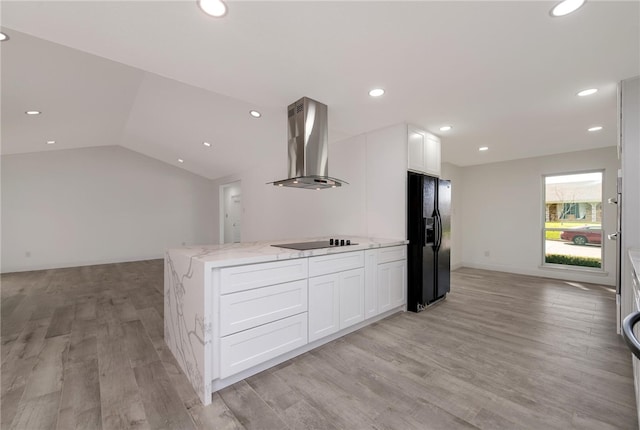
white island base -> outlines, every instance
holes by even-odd
[[[406,308],[406,240],[350,238],[359,245],[298,251],[270,246],[275,242],[191,247],[168,250],[165,257],[164,318],[165,341],[195,389],[203,404],[210,404],[214,392]]]

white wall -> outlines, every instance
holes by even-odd
[[[366,192],[366,211],[367,235],[371,237],[392,238],[407,238],[407,170],[408,148],[407,126],[403,123],[393,126],[377,130],[366,134],[366,176],[365,180]]]
[[[2,272],[6,272],[137,260],[162,257],[165,249],[186,244],[211,243],[215,235],[217,215],[214,211],[217,197],[212,181],[198,176],[118,146],[107,146],[81,149],[52,151],[15,155],[1,156],[2,216]]]
[[[452,270],[462,267],[462,249],[463,243],[462,236],[462,211],[461,211],[463,199],[463,169],[450,163],[442,163],[441,172],[441,178],[451,180],[452,191],[451,206],[451,266]]]
[[[406,210],[406,129],[402,138],[402,124],[365,135],[361,135],[338,142],[329,145],[329,175],[350,183],[340,188],[317,191],[273,186],[265,183],[287,178],[287,159],[286,146],[283,141],[281,153],[275,154],[258,166],[254,166],[238,174],[216,181],[216,185],[221,185],[241,179],[243,212],[242,225],[242,242],[265,240],[307,238],[337,235],[394,238],[405,238]]]
[[[465,266],[579,281],[615,285],[615,244],[605,240],[603,246],[605,275],[595,275],[568,269],[540,268],[542,260],[542,175],[600,169],[604,169],[603,190],[604,201],[616,194],[617,155],[615,146],[600,149],[467,167],[462,169],[462,205],[458,210],[461,220],[462,264]],[[603,204],[603,236],[616,231],[616,206]],[[485,256],[487,250],[490,256]]]

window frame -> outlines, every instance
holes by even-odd
[[[584,272],[606,273],[605,268],[605,249],[606,235],[604,230],[605,222],[604,200],[605,182],[605,176],[606,170],[602,168],[590,169],[575,171],[568,171],[557,173],[550,173],[542,174],[541,179],[541,212],[540,217],[541,229],[540,227],[541,235],[540,237],[541,253],[540,267],[547,269],[557,269]],[[601,179],[600,200],[597,205],[601,207],[600,229],[601,233],[600,256],[600,267],[590,267],[567,264],[549,263],[546,262],[546,231],[564,231],[568,228],[546,228],[547,209],[546,194],[546,178],[551,177],[577,175],[591,173],[601,173]]]

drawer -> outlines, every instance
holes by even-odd
[[[221,337],[307,311],[307,279],[224,295],[220,299],[220,325]]]
[[[393,261],[404,260],[406,259],[407,252],[407,248],[406,244],[401,246],[388,247],[378,248],[378,263],[380,264],[389,262]]]
[[[307,278],[308,274],[308,264],[306,258],[288,260],[224,268],[220,270],[221,290],[221,294],[226,294],[236,292],[303,279]]]
[[[220,377],[225,378],[307,344],[307,313],[300,314],[221,338],[220,343]]]
[[[333,273],[364,267],[364,251],[357,251],[355,252],[349,252],[326,255],[309,258],[309,277],[313,277]]]

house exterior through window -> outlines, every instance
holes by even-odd
[[[571,266],[575,268],[602,269],[602,183],[603,171],[596,171],[584,173],[544,176],[544,192],[543,203],[544,207],[543,248],[543,265],[560,266]]]
[[[562,220],[571,221],[578,221],[583,220],[588,222],[601,223],[602,219],[602,181],[600,176],[599,180],[551,183],[546,184],[546,221],[551,222]]]

